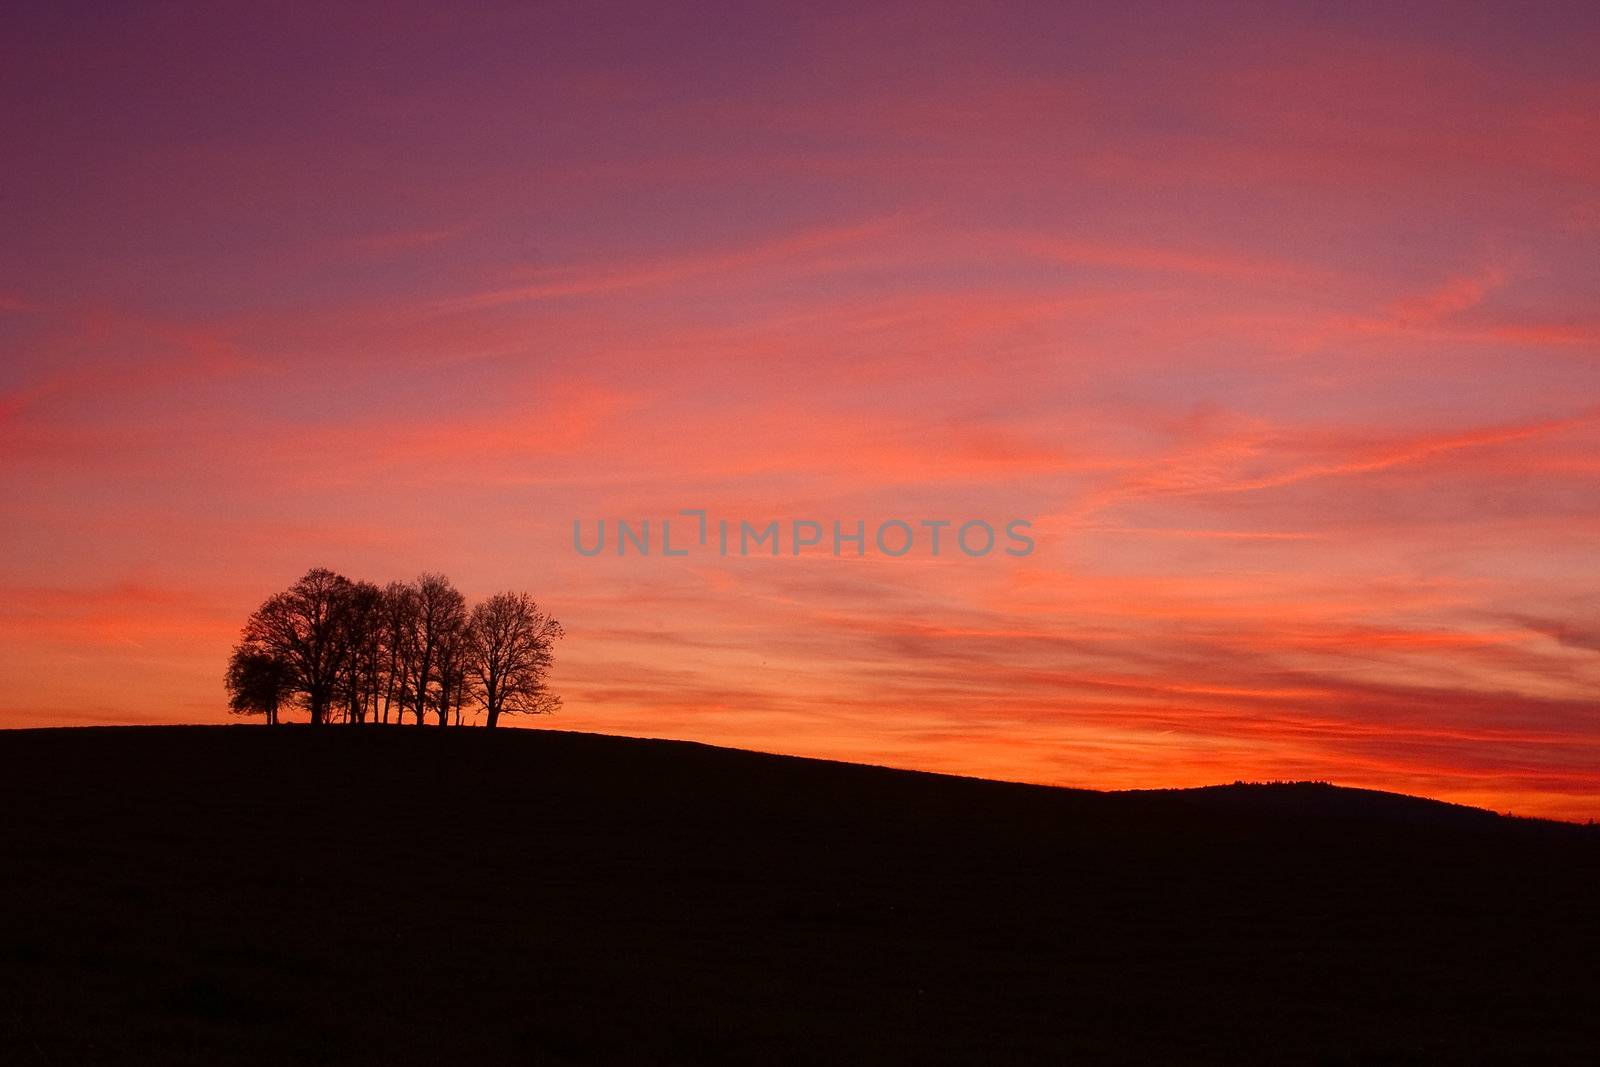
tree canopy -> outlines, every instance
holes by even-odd
[[[286,590],[269,597],[247,620],[224,675],[232,712],[264,715],[269,725],[281,721],[280,709],[292,705],[306,710],[312,724],[382,722],[462,724],[463,709],[482,710],[484,726],[495,727],[503,714],[550,714],[562,703],[549,687],[554,642],[565,636],[561,624],[525,592],[499,592],[472,606],[443,574],[427,573],[412,582],[391,582],[384,586],[349,579],[325,568],[313,568]]]

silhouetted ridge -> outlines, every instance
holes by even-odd
[[[1184,789],[1126,790],[1128,796],[1166,798],[1183,804],[1218,811],[1251,811],[1303,817],[1401,821],[1421,824],[1490,825],[1506,821],[1504,817],[1488,810],[1432,799],[1375,790],[1338,786],[1325,782],[1287,782],[1253,783],[1238,782],[1231,784]]]

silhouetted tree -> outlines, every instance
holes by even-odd
[[[441,630],[436,661],[436,673],[438,685],[435,708],[439,717],[439,726],[448,725],[453,712],[458,726],[461,705],[465,697],[472,653],[469,628],[463,600],[461,615],[451,617],[448,625]]]
[[[343,630],[341,642],[345,658],[338,685],[348,723],[365,723],[369,710],[376,718],[376,702],[381,680],[383,633],[385,616],[383,591],[370,582],[356,581],[344,591]]]
[[[410,674],[411,695],[418,724],[424,724],[429,707],[438,707],[440,698],[429,700],[435,693],[434,683],[439,680],[440,657],[448,655],[448,647],[465,624],[466,610],[464,597],[443,575],[430,573],[420,576],[416,585],[417,605],[413,628],[414,660]],[[446,725],[445,711],[440,710],[440,726]],[[449,687],[441,683],[436,689],[444,692]]]
[[[559,622],[539,609],[532,597],[523,592],[504,592],[490,597],[472,610],[470,624],[472,651],[470,666],[476,696],[486,711],[486,727],[495,728],[502,713],[548,713],[559,707],[560,698],[549,692],[546,679],[553,660],[553,642],[565,635]]]
[[[351,583],[348,579],[324,568],[314,568],[287,590],[270,598],[250,617],[245,628],[245,643],[282,662],[289,671],[291,688],[301,696],[315,726],[325,721],[345,659],[347,643],[346,620]]]
[[[416,650],[415,634],[418,597],[416,588],[408,583],[393,581],[386,586],[383,593],[383,624],[382,633],[385,667],[382,722],[389,723],[390,708],[394,706],[397,723],[403,716],[403,709],[410,704],[408,680]]]
[[[554,641],[564,636],[561,626],[524,593],[500,593],[468,612],[465,598],[442,574],[424,573],[414,583],[392,582],[383,589],[367,581],[354,582],[323,567],[311,570],[286,591],[269,598],[249,617],[225,676],[232,709],[239,714],[263,714],[276,723],[281,705],[293,699],[308,709],[313,725],[339,718],[348,723],[403,721],[408,709],[422,726],[433,713],[441,726],[461,723],[464,706],[473,699],[487,711],[487,726],[496,726],[502,714],[550,712],[561,702],[546,686]]]
[[[292,693],[292,671],[285,662],[262,650],[242,643],[233,650],[224,681],[230,696],[229,709],[236,714],[263,714],[269,726],[277,723],[279,709]]]

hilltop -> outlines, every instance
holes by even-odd
[[[1591,828],[1524,820],[1412,798],[1311,784],[1113,794],[1037,787],[653,741],[559,732],[376,728],[149,727],[0,732],[0,848],[8,869],[0,918],[0,1060],[11,1063],[668,1061],[738,1059],[1210,1061],[1510,1058],[1580,1060],[1600,1041],[1600,927],[1592,901],[1600,878],[1600,835]]]

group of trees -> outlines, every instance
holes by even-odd
[[[264,715],[268,723],[278,723],[282,708],[295,704],[306,709],[314,726],[333,721],[403,723],[409,713],[419,725],[433,719],[439,725],[460,724],[464,705],[483,709],[485,725],[495,727],[503,714],[552,712],[561,704],[547,686],[554,642],[565,634],[560,624],[523,592],[500,592],[469,609],[465,597],[441,574],[424,574],[414,582],[390,582],[385,588],[317,567],[252,613],[230,658],[225,680],[234,713]]]

